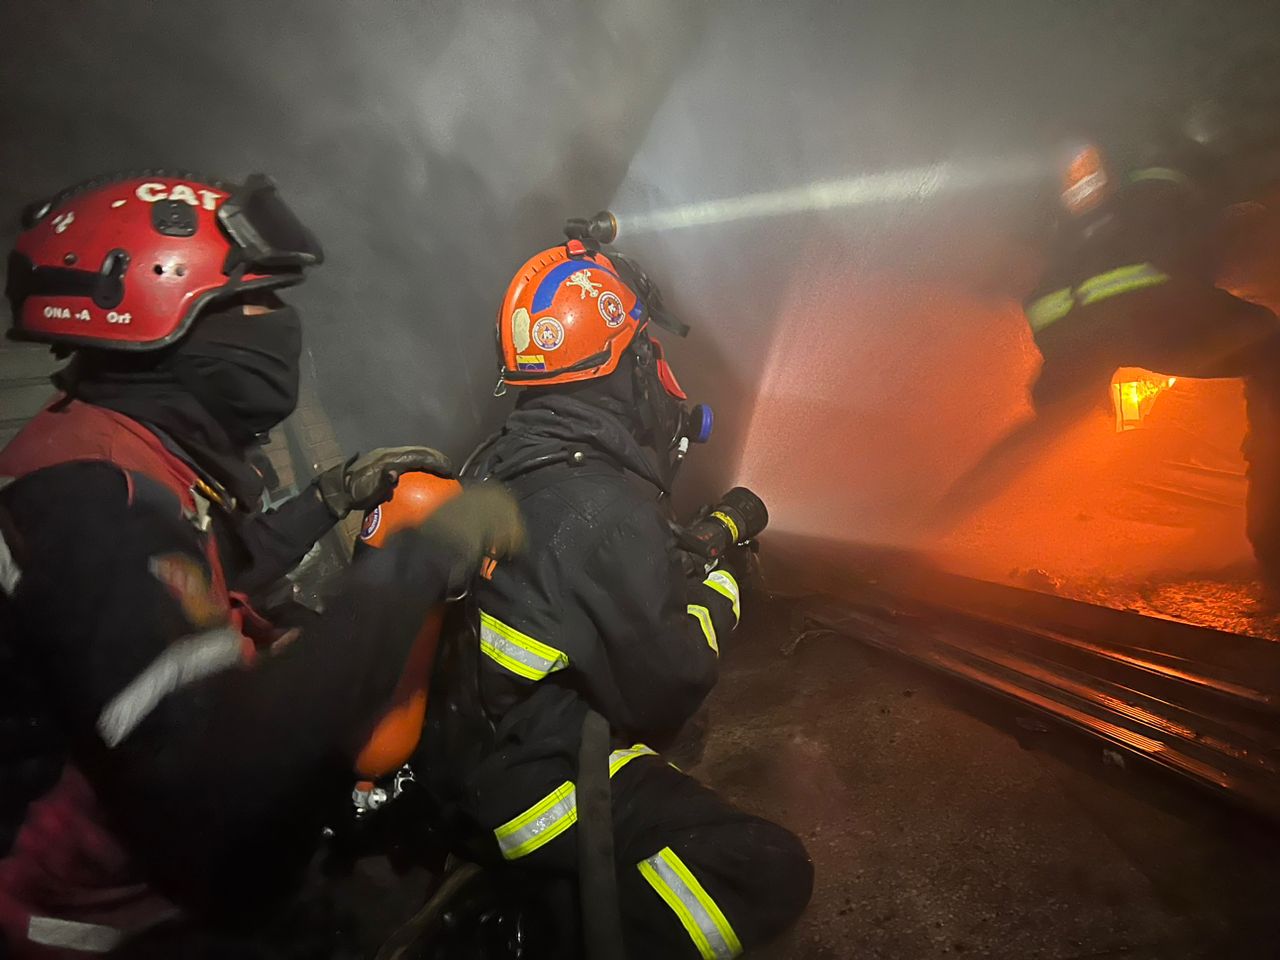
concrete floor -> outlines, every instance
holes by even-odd
[[[799,636],[792,603],[778,602],[746,606],[743,626],[725,646],[721,680],[710,701],[710,728],[700,762],[673,752],[681,766],[747,810],[778,820],[803,837],[816,864],[814,900],[799,924],[779,941],[749,955],[757,960],[953,960],[967,956],[1009,960],[1185,960],[1280,957],[1280,911],[1274,906],[1280,871],[1280,832],[1163,773],[1105,753],[1099,742],[1053,727],[1014,706],[839,636]],[[321,919],[352,958],[371,956],[390,930],[422,903],[432,876],[419,867],[399,873],[377,856],[320,882],[338,902],[336,915]]]
[[[1271,830],[1151,769],[1136,768],[1088,739],[1051,728],[997,701],[836,636],[810,637],[797,643],[785,604],[745,612],[746,623],[726,652],[721,682],[712,699],[712,725],[703,760],[693,772],[745,808],[785,823],[804,837],[817,867],[817,887],[812,904],[795,931],[756,955],[763,960],[829,960],[846,957],[908,959],[970,955],[994,958],[1176,958],[1279,955],[1280,915],[1273,902],[1280,867],[1280,842]]]

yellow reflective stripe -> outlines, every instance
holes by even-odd
[[[633,760],[639,757],[649,755],[656,755],[656,751],[643,744],[636,744],[629,748],[613,751],[610,756],[609,765],[609,775],[611,779],[620,769]]]
[[[1091,277],[1078,285],[1076,289],[1076,298],[1080,305],[1084,306],[1139,289],[1154,286],[1165,282],[1170,278],[1148,263],[1125,266]]]
[[[698,620],[708,644],[718,656],[719,648],[715,630],[709,610],[705,606],[690,604],[687,608],[687,612]]]
[[[697,948],[703,960],[729,960],[740,955],[743,948],[732,926],[718,906],[683,862],[670,847],[664,847],[661,851],[637,865],[641,874],[677,916]]]
[[[739,528],[732,518],[727,514],[721,511],[715,511],[710,516],[719,520],[728,528],[735,543],[737,542],[740,536]]]
[[[536,804],[494,830],[500,850],[506,860],[514,860],[530,854],[566,831],[577,821],[576,788],[572,781],[565,781],[562,785],[543,798]],[[642,756],[656,755],[656,751],[646,745],[638,743],[629,748],[612,751],[609,757],[609,778],[613,776],[631,761]]]
[[[1076,304],[1070,287],[1060,289],[1036,299],[1026,306],[1025,312],[1033,331],[1038,332],[1066,316]]]
[[[566,668],[570,663],[567,654],[541,642],[501,622],[491,615],[480,611],[480,638],[482,651],[491,659],[511,672],[531,680],[541,680],[550,673]]]
[[[1190,186],[1191,182],[1187,175],[1173,168],[1154,166],[1131,171],[1128,178],[1130,182],[1161,181],[1175,183],[1181,186]]]
[[[735,578],[727,570],[717,570],[710,573],[704,582],[704,584],[730,600],[735,618],[735,624],[740,618],[740,591]]]
[[[513,860],[528,855],[570,828],[577,821],[576,794],[574,783],[567,781],[532,807],[497,828],[494,833],[505,860]]]

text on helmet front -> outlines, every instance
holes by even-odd
[[[223,199],[223,194],[203,188],[195,188],[186,184],[177,184],[170,188],[165,184],[157,182],[147,182],[139,185],[135,192],[138,199],[150,203],[166,200],[185,202],[192,206],[201,206],[206,210],[212,211],[216,209],[218,201]]]

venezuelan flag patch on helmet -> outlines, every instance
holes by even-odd
[[[517,355],[517,369],[521,371],[546,371],[545,355]]]

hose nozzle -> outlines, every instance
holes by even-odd
[[[729,491],[717,504],[713,505],[705,517],[678,532],[678,540],[685,549],[709,561],[717,560],[733,546],[752,540],[764,530],[769,520],[767,507],[759,497],[747,488],[737,487]]]

